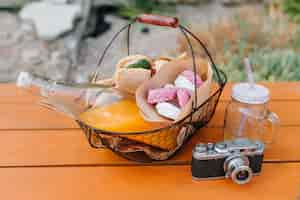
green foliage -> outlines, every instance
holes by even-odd
[[[300,81],[300,26],[284,18],[278,19],[269,18],[265,13],[258,13],[257,10],[244,10],[233,18],[229,18],[212,25],[207,30],[203,29],[195,31],[197,35],[206,45],[215,59],[217,64],[227,75],[229,81],[245,81],[247,78],[245,72],[243,60],[247,56],[253,65],[256,81]],[[179,51],[184,52],[189,52],[187,44],[185,40],[181,38]],[[193,42],[197,55],[204,56],[202,49],[197,49],[197,44]]]
[[[150,70],[151,69],[151,65],[146,59],[143,59],[139,60],[135,63],[133,63],[127,66],[127,68],[139,68],[146,69]]]
[[[1,4],[0,2],[0,12],[3,11],[15,13],[19,12],[20,9],[26,4],[34,0],[16,0],[11,2],[7,1],[5,4],[5,2]]]
[[[128,18],[131,19],[140,14],[145,13],[155,13],[157,14],[174,12],[175,8],[175,5],[173,4],[162,3],[154,0],[127,0],[126,3],[120,4],[118,5],[119,9],[118,14],[119,15],[122,17]]]
[[[278,49],[276,50],[267,48],[265,49],[256,49],[252,52],[248,54],[250,60],[254,69],[255,79],[257,81],[300,81],[300,58],[299,53],[292,50],[282,50]],[[244,53],[237,53],[233,54],[229,51],[225,56],[229,58],[229,62],[225,63],[219,65],[220,68],[225,71],[230,81],[246,81],[246,76],[245,71],[243,65]]]
[[[261,26],[254,27],[243,20],[238,20],[239,24],[239,36],[237,39],[238,43],[230,43],[225,40],[224,43],[224,56],[220,61],[221,65],[220,67],[227,73],[229,81],[244,81],[247,79],[243,61],[245,57],[249,58],[253,67],[256,81],[300,81],[300,58],[299,54],[300,46],[300,26],[294,34],[289,33],[288,24],[281,22],[280,27],[286,31],[284,35],[280,29],[277,29],[278,23],[277,26],[268,21],[270,30],[262,31],[258,29]],[[252,33],[253,31],[256,33],[254,38]],[[282,41],[277,44],[278,40]]]
[[[293,39],[292,41],[291,39],[291,44],[294,49],[299,50],[300,50],[300,27],[298,27],[298,28]]]
[[[291,18],[293,20],[298,23],[300,23],[300,1],[298,0],[284,0],[282,3],[283,11],[287,13]]]

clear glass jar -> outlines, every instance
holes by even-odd
[[[224,140],[230,140],[238,138],[247,138],[255,140],[262,140],[265,144],[269,144],[273,142],[276,136],[277,130],[279,126],[279,119],[277,115],[268,109],[269,94],[269,90],[265,87],[257,84],[252,85],[248,83],[240,83],[233,86],[232,93],[232,98],[229,104],[226,109],[225,115],[224,132]]]

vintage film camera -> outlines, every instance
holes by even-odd
[[[192,158],[192,164],[191,169],[192,173],[192,177],[197,180],[208,179],[227,178],[231,178],[235,183],[240,184],[244,184],[250,181],[253,175],[256,175],[260,173],[262,165],[264,149],[264,144],[259,141],[253,141],[245,138],[235,139],[235,140],[219,142],[220,143],[197,144],[193,151]]]

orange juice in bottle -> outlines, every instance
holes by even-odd
[[[92,108],[80,114],[79,119],[86,124],[94,128],[106,131],[120,133],[140,132],[153,130],[164,127],[166,124],[160,123],[148,122],[143,119],[137,106],[134,100],[126,99],[121,100],[101,107]],[[169,131],[161,130],[163,131],[152,133],[133,135],[124,135],[120,134],[120,136],[128,139],[140,142],[163,149],[169,150],[175,148],[177,144],[177,131]]]
[[[92,108],[88,110],[80,115],[79,119],[88,125],[92,127],[106,131],[115,132],[139,132],[153,130],[153,129],[161,127],[161,124],[148,122],[143,119],[139,112],[139,110],[134,100],[122,99],[122,100],[106,105],[99,107]]]

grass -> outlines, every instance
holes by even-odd
[[[296,24],[292,23],[285,17],[275,18],[271,17],[264,11],[259,12],[248,7],[240,10],[235,16],[224,19],[215,24],[213,24],[207,28],[191,26],[192,30],[197,33],[197,35],[208,47],[219,67],[225,71],[230,81],[241,81],[246,80],[246,75],[242,64],[244,57],[249,57],[255,71],[255,77],[257,81],[300,81],[300,58],[299,54],[300,46],[300,29]],[[188,51],[188,47],[186,42],[183,37],[179,37],[179,42],[180,46],[179,51],[181,52]],[[196,48],[197,55],[205,56],[201,48]],[[193,47],[198,46],[193,41]]]
[[[274,49],[269,49],[266,48],[262,49],[258,49],[254,51],[249,53],[248,56],[251,62],[255,72],[255,80],[260,81],[295,81],[300,80],[300,57],[298,53],[292,50],[284,49],[286,50]],[[229,62],[219,64],[219,67],[226,72],[228,76],[230,81],[241,81],[246,80],[246,75],[244,71],[243,62],[243,56],[240,54],[232,54],[228,53],[226,56],[230,57]]]
[[[300,23],[300,1],[298,0],[285,0],[283,1],[279,3],[278,2],[278,6],[281,6],[284,12],[288,14],[289,17],[293,20],[298,23]]]

